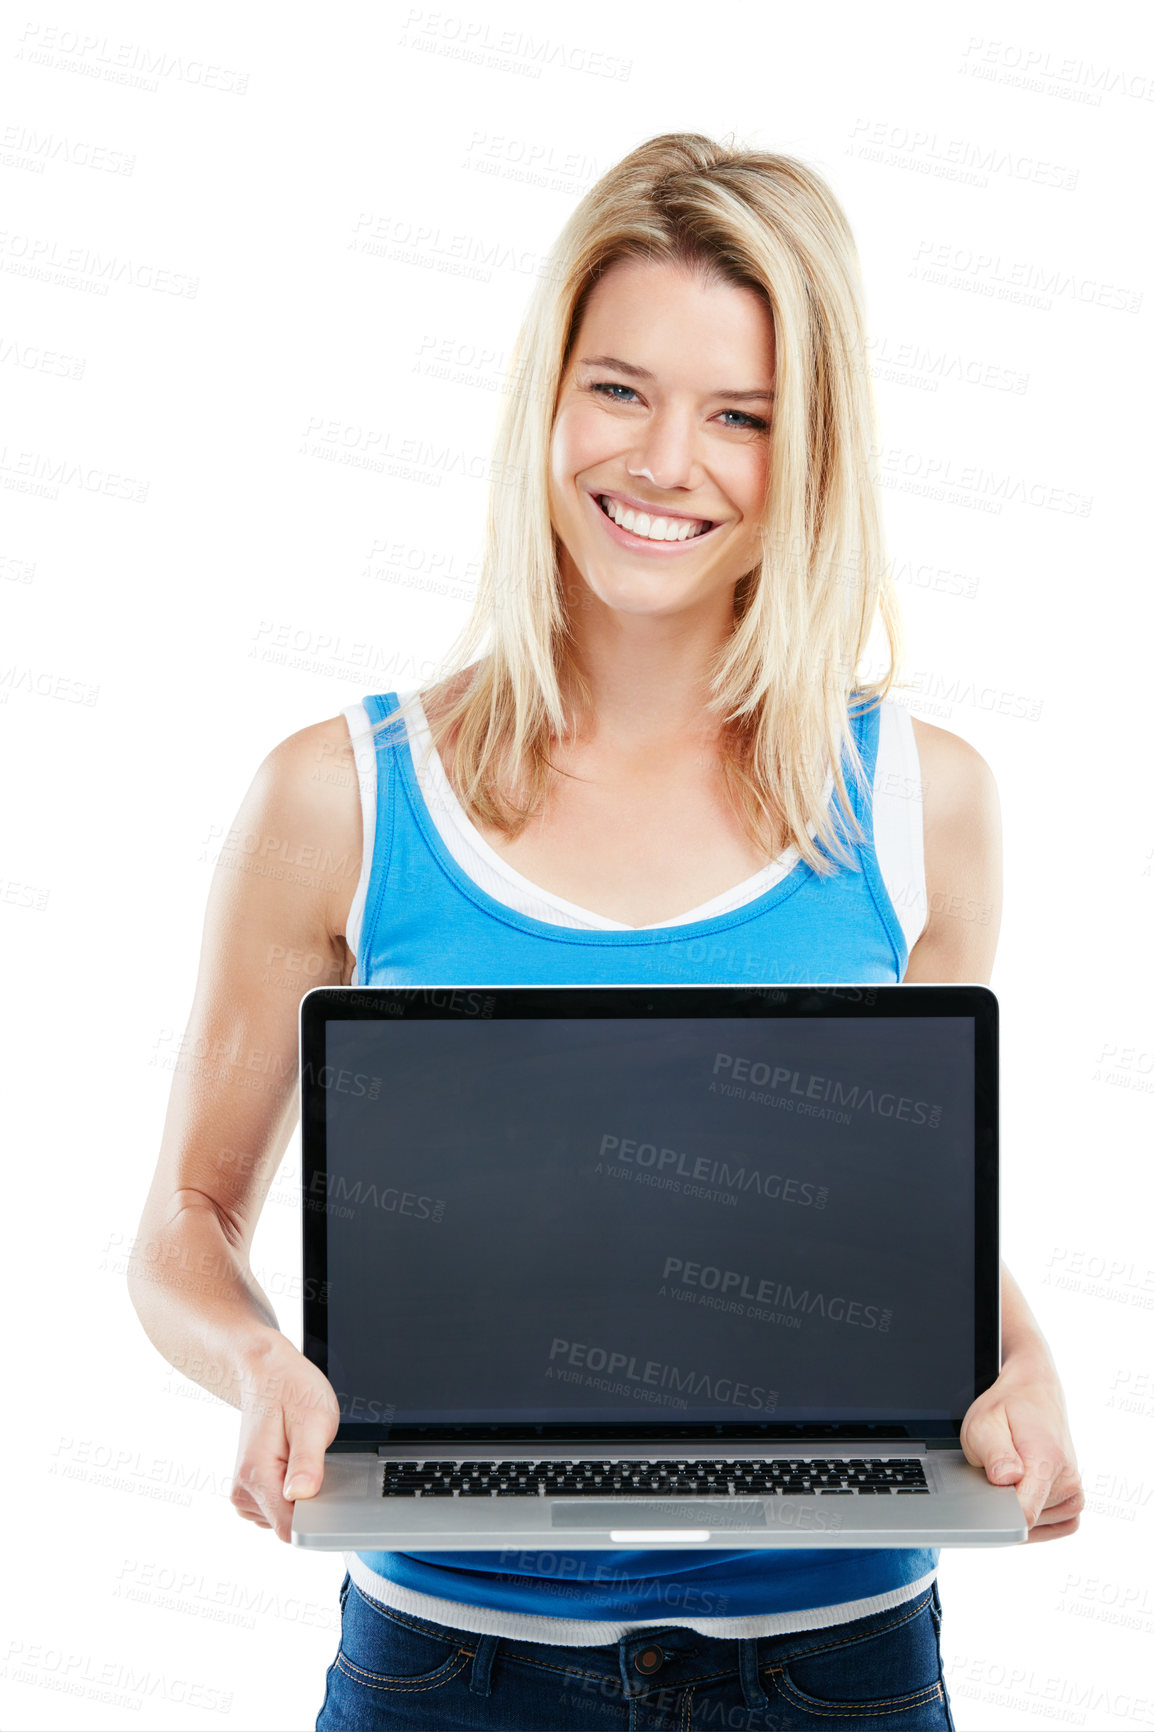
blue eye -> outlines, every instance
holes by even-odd
[[[752,416],[744,412],[728,410],[721,412],[726,415],[738,415],[750,427],[756,430],[767,430],[768,423],[760,418]]]
[[[723,416],[737,416],[744,426],[736,426],[732,421],[728,424],[736,430],[744,430],[767,431],[768,423],[764,420],[741,411],[728,410],[722,412]],[[616,392],[626,392],[635,397],[637,394],[633,387],[613,382],[597,382],[588,387],[593,392],[608,395],[609,401],[622,402],[621,398],[610,395]]]

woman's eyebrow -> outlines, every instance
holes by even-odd
[[[581,358],[578,364],[589,366],[604,366],[642,380],[652,380],[655,376],[649,371],[615,357],[603,355]],[[742,400],[762,400],[771,401],[775,398],[772,390],[754,389],[738,389],[718,388],[709,395]]]

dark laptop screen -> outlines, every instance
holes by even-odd
[[[411,1427],[913,1425],[953,1430],[975,1394],[975,1029],[973,1016],[744,1016],[327,1021],[324,1031],[324,1164],[307,1175],[306,1213],[327,1216],[324,1307],[328,1373],[353,1436],[374,1421],[384,1436]]]

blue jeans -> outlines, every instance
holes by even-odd
[[[940,1604],[936,1583],[906,1604],[843,1624],[798,1634],[742,1640],[709,1638],[680,1626],[655,1627],[601,1646],[577,1648],[467,1632],[394,1610],[366,1597],[345,1573],[340,1592],[342,1631],[315,1732],[371,1732],[375,1728],[420,1732],[707,1732],[782,1732],[791,1728],[823,1728],[827,1732],[954,1732],[940,1660]]]

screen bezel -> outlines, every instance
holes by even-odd
[[[972,1017],[974,1024],[974,1341],[972,1401],[995,1381],[1000,1368],[1000,1298],[998,1096],[998,1001],[989,987],[978,984],[639,985],[503,985],[318,987],[305,994],[300,1003],[301,1171],[304,1355],[328,1376],[328,1210],[315,1199],[327,1195],[325,1032],[328,1021],[366,1020],[379,1022],[533,1018],[756,1017]],[[380,1443],[477,1444],[634,1443],[650,1441],[789,1442],[856,1440],[958,1443],[961,1417],[942,1421],[809,1423],[730,1421],[678,1424],[666,1419],[618,1423],[398,1424],[342,1419],[330,1448],[371,1448]]]

